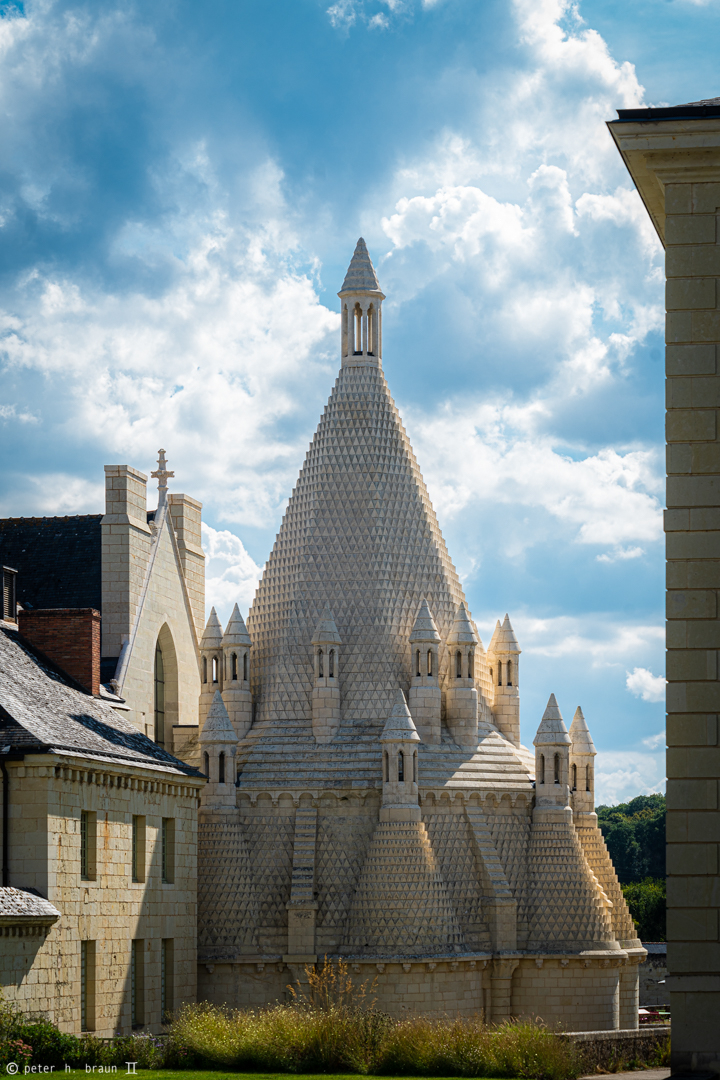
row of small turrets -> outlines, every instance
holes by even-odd
[[[536,775],[536,808],[544,812],[552,819],[567,816],[568,807],[572,807],[573,815],[594,813],[594,761],[596,751],[581,708],[577,708],[568,733],[555,697],[552,693],[534,740]]]
[[[519,697],[519,647],[507,613],[502,625],[497,623],[486,655],[464,603],[460,602],[447,642],[447,672],[444,684],[445,719],[452,738],[462,747],[476,748],[478,741],[478,718],[484,706],[479,706],[477,685],[482,685],[481,664],[487,664],[490,687],[484,687],[495,725],[512,744],[520,746]],[[215,692],[219,689],[238,740],[245,737],[252,723],[252,700],[250,690],[250,638],[236,604],[224,634],[213,607],[200,644],[201,670],[200,725],[205,721]],[[442,641],[427,600],[422,601],[409,638],[411,666],[409,707],[423,743],[440,744],[443,700],[440,678]],[[341,723],[341,639],[331,611],[326,603],[312,641],[314,660],[312,699],[312,730],[318,744],[329,743],[335,736]]]

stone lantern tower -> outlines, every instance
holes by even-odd
[[[409,710],[402,690],[398,689],[396,702],[385,724],[380,740],[383,753],[383,774],[382,807],[380,813],[380,822],[420,822],[421,814],[418,799],[418,745],[421,741]]]
[[[596,752],[582,709],[578,706],[574,715],[569,734],[571,740],[569,781],[575,821],[580,813],[593,814],[595,809],[594,804],[594,759]]]
[[[382,355],[382,300],[386,299],[382,292],[364,240],[361,236],[358,242],[339,294],[342,302],[341,322],[342,330],[342,366],[370,365],[380,367]]]
[[[216,691],[222,691],[223,685],[222,677],[223,659],[222,653],[223,637],[222,628],[214,606],[211,610],[199,647],[200,655],[200,666],[201,688],[199,703],[199,722],[201,729],[214,698]]]
[[[238,740],[244,739],[252,724],[252,698],[250,688],[250,652],[252,643],[236,603],[222,639],[223,661],[223,678],[222,697]]]
[[[422,741],[427,744],[439,744],[441,740],[441,692],[439,682],[439,647],[441,639],[428,604],[425,598],[422,602],[409,639],[411,650],[411,668],[412,674],[409,695],[409,705],[411,714],[418,728]]]
[[[505,737],[516,746],[520,746],[519,679],[519,659],[521,651],[507,613],[501,626],[498,620],[487,654],[493,686],[492,712],[495,724]]]
[[[555,695],[551,694],[534,740],[536,771],[535,806],[537,815],[538,810],[559,810],[564,816],[560,819],[572,821],[572,813],[569,804],[569,759],[571,740],[558,706]]]
[[[464,600],[459,605],[451,632],[447,640],[449,662],[446,689],[446,718],[448,729],[457,744],[464,747],[476,747],[478,740],[478,697],[474,675],[475,651],[479,640],[470,620]]]

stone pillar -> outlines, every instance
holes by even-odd
[[[291,964],[316,963],[315,942],[315,923],[318,906],[314,893],[317,825],[317,810],[312,808],[301,808],[296,811],[292,874],[290,899],[286,906],[288,914],[288,939],[287,952],[283,957],[284,962]]]
[[[720,307],[719,301],[720,254],[718,216],[720,208],[720,108],[716,106],[626,110],[609,127],[666,249],[667,503],[667,763],[668,985],[672,1014],[672,1072],[720,1069],[720,966],[718,860],[720,836],[718,714],[720,710],[720,686],[718,679],[720,556],[720,450],[718,415],[720,404]]]
[[[512,1007],[512,984],[513,974],[519,963],[519,959],[496,959],[492,961],[491,976],[491,1021],[496,1024],[511,1019],[513,1014]]]

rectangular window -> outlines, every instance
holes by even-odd
[[[132,882],[144,882],[146,878],[146,833],[145,824],[146,820],[144,816],[133,815],[132,820]]]
[[[168,1022],[174,1009],[174,939],[162,939],[161,971],[161,1019],[163,1023]]]
[[[15,622],[17,618],[16,591],[16,583],[17,571],[8,567],[2,567],[2,585],[3,595],[2,600],[3,608],[2,619]]]
[[[80,942],[81,948],[81,1032],[90,1032],[95,1030],[95,963],[96,945],[95,941],[85,941]]]
[[[162,818],[162,882],[170,884],[174,883],[175,864],[175,820],[170,818]]]
[[[145,1022],[144,1016],[145,1010],[144,950],[144,940],[138,939],[132,941],[131,964],[131,1022],[133,1028],[142,1027]]]
[[[82,811],[80,825],[80,842],[81,880],[96,881],[96,812]]]

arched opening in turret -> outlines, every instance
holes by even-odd
[[[218,683],[218,660],[217,656],[212,656],[212,680],[213,684]]]
[[[362,351],[362,311],[359,303],[356,303],[354,310],[353,325],[353,351],[354,355],[361,355]]]
[[[389,773],[390,769],[389,760],[389,753],[386,751],[384,755],[384,778],[385,782],[389,782]]]
[[[218,782],[224,785],[225,781],[225,753],[220,751],[218,762]]]
[[[204,771],[205,775],[209,778],[210,767],[209,762],[209,756],[208,752],[204,752],[203,757],[203,761]]]
[[[415,661],[416,661],[415,666],[416,669],[415,672],[416,677],[420,677],[421,673],[420,662],[420,649],[416,650]]]
[[[572,768],[572,790],[575,791],[577,790],[577,765],[573,763]]]
[[[498,679],[497,684],[502,687],[502,662],[498,660]]]
[[[207,658],[203,656],[202,661],[202,680],[203,684],[207,684],[208,679],[207,678]]]
[[[512,686],[513,682],[512,661],[508,659],[507,663],[506,678],[506,686]]]
[[[247,681],[248,677],[248,654],[246,651],[243,655],[243,681]]]
[[[456,656],[456,678],[462,678],[462,655],[460,651],[457,651]]]
[[[491,683],[493,682],[494,678],[494,671],[493,667],[490,667],[490,677]]]
[[[238,675],[238,661],[237,654],[233,653],[231,659],[231,675],[232,681],[237,681]]]
[[[589,792],[592,790],[592,767],[589,763],[586,767],[586,791]]]
[[[474,676],[474,653],[471,649],[468,654],[468,678],[473,680]]]
[[[323,679],[324,676],[324,654],[321,648],[318,652],[318,676]]]
[[[413,751],[413,782],[417,784],[417,751]]]
[[[554,783],[560,785],[560,756],[556,753],[554,756]]]
[[[334,678],[335,674],[335,650],[331,649],[329,653],[328,662],[328,674],[329,678]]]
[[[342,330],[342,355],[344,356],[348,355],[348,339],[349,335],[348,330],[348,308],[346,304],[343,307]]]
[[[427,672],[428,676],[433,677],[433,653],[431,649],[427,652]]]
[[[399,750],[398,753],[397,766],[398,782],[404,782],[404,755],[402,750]]]
[[[374,355],[375,349],[374,336],[374,319],[375,315],[373,305],[371,304],[368,309],[367,316],[367,351],[368,355]]]
[[[537,782],[542,785],[545,783],[545,757],[541,754],[539,757],[539,765]]]

